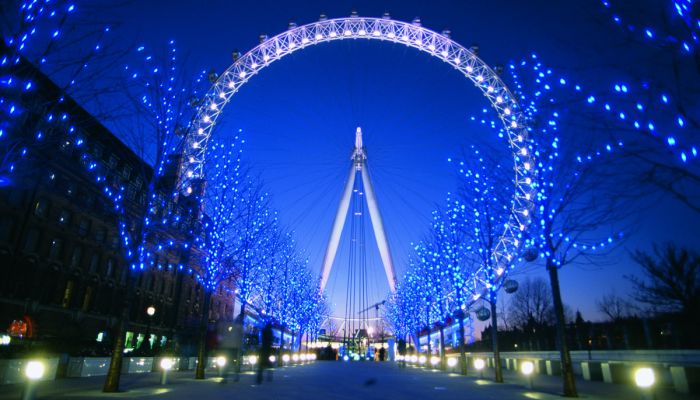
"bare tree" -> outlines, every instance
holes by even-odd
[[[679,248],[670,243],[663,246],[654,246],[653,254],[642,251],[637,251],[633,254],[633,258],[642,269],[642,276],[626,276],[635,287],[633,295],[636,300],[656,310],[681,314],[685,320],[697,322],[700,311],[700,255],[693,251],[683,248]]]
[[[596,301],[596,305],[599,311],[606,315],[610,321],[616,322],[632,315],[632,304],[627,300],[619,296],[614,291],[606,294]]]
[[[508,310],[513,323],[523,328],[527,325],[533,323],[538,326],[545,326],[551,323],[552,310],[551,291],[544,279],[540,278],[531,279],[529,278],[520,284],[517,292],[512,296]]]

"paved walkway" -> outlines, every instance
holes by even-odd
[[[213,399],[340,399],[382,400],[393,399],[448,400],[453,399],[560,399],[560,379],[553,377],[537,376],[534,381],[534,389],[527,389],[525,380],[512,372],[506,370],[506,384],[496,384],[489,380],[416,368],[401,369],[390,363],[368,363],[318,362],[312,364],[275,369],[273,381],[256,386],[253,373],[242,374],[240,382],[221,384],[219,378],[214,377],[201,381],[193,380],[193,371],[172,373],[169,385],[159,386],[159,373],[123,375],[122,380],[123,393],[107,394],[100,392],[104,377],[65,379],[40,384],[37,391],[37,399],[84,399],[99,398],[176,399],[198,400]],[[579,382],[579,390],[583,399],[640,399],[640,393],[633,388],[601,383]],[[0,386],[0,399],[20,399],[21,385]],[[667,390],[658,390],[656,400],[690,399]],[[486,371],[485,375],[491,376],[491,371]]]

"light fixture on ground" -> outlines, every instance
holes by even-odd
[[[475,369],[479,371],[480,375],[480,378],[483,378],[483,370],[485,366],[485,361],[482,359],[478,358],[474,360],[474,365]]]
[[[528,383],[528,388],[532,389],[533,387],[533,378],[534,366],[533,362],[529,361],[523,361],[521,364],[521,372],[526,376]]]
[[[434,356],[433,355],[430,359],[430,364],[435,368],[440,362],[440,357]]]
[[[299,362],[299,356],[298,354],[294,354],[292,357],[292,361],[295,363]]]
[[[285,364],[289,363],[290,359],[290,356],[288,354],[284,354],[282,357],[282,360],[284,364]]]
[[[174,360],[171,358],[164,358],[160,361],[161,373],[161,385],[166,385],[167,383],[167,375],[169,371],[173,368],[174,364]]]
[[[271,363],[275,363],[276,359],[277,358],[273,355],[272,355],[268,358],[270,362]]]
[[[148,350],[152,349],[151,348],[151,343],[150,339],[151,333],[151,328],[153,317],[154,316],[156,312],[156,308],[153,306],[149,306],[146,310],[146,314],[148,315],[148,319],[146,332],[145,336],[144,341],[146,341],[148,345]]]
[[[215,363],[218,368],[219,377],[224,377],[225,368],[227,363],[227,358],[223,356],[219,356],[215,358]]]
[[[418,360],[419,364],[423,365],[426,364],[427,360],[427,357],[422,355],[418,357]]]
[[[36,382],[44,377],[46,367],[44,363],[40,361],[34,360],[29,360],[24,369],[25,377],[26,375],[27,380],[22,396],[22,400],[30,400],[34,399],[36,388]]]
[[[643,367],[635,370],[634,375],[635,384],[641,389],[642,393],[642,399],[653,399],[653,387],[655,383],[655,375],[653,369],[648,367]]]
[[[457,365],[458,361],[458,359],[454,357],[451,357],[447,359],[447,363],[448,367],[453,368]]]

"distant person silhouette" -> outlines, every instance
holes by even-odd
[[[261,334],[261,345],[258,363],[257,384],[260,385],[263,380],[263,370],[267,369],[268,373],[267,377],[268,381],[272,381],[272,372],[269,368],[271,367],[270,357],[272,354],[272,346],[274,338],[274,335],[271,322],[268,321],[263,328]]]

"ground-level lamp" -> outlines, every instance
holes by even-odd
[[[642,393],[642,399],[653,399],[653,386],[655,383],[655,375],[653,369],[648,367],[642,367],[635,370],[634,377],[635,383],[640,389]]]
[[[219,375],[221,378],[223,375],[224,369],[227,363],[227,361],[226,357],[222,356],[218,356],[215,360],[216,366],[218,367]]]
[[[479,370],[480,378],[483,379],[483,372],[485,365],[485,361],[483,360],[484,359],[478,358],[474,360],[474,367],[478,372]]]
[[[171,358],[164,358],[160,360],[161,376],[161,382],[160,380],[161,385],[166,385],[167,383],[167,377],[168,373],[174,366],[174,360]]]
[[[33,400],[35,397],[36,386],[36,382],[43,378],[46,368],[44,363],[40,361],[36,360],[32,360],[27,362],[24,371],[27,380],[22,396],[22,400]]]
[[[152,319],[156,312],[156,308],[154,306],[150,306],[146,308],[146,313],[148,316],[147,328],[146,332],[145,339],[147,342],[150,351],[151,345],[150,340]]]
[[[451,357],[447,359],[447,364],[450,369],[453,369],[457,365],[459,360],[458,359],[454,357]]]
[[[534,363],[531,361],[523,361],[521,364],[521,373],[526,377],[528,384],[528,388],[531,389],[533,388],[533,381]]]

